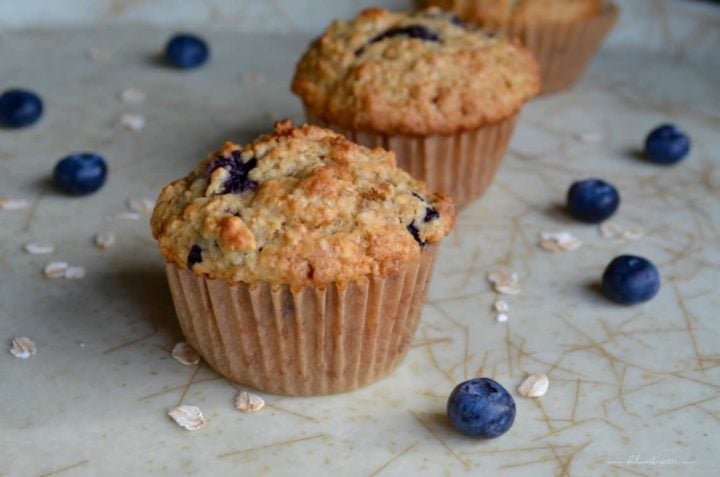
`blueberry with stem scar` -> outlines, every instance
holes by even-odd
[[[482,438],[496,438],[508,431],[514,422],[516,414],[516,406],[514,400],[505,388],[495,381],[488,378],[475,378],[459,384],[450,394],[447,404],[447,415],[452,426],[460,432],[471,437]]]

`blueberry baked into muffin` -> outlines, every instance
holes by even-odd
[[[152,219],[152,232],[167,263],[166,270],[182,330],[188,341],[212,367],[229,378],[264,391],[289,395],[311,395],[341,392],[368,384],[391,372],[403,358],[416,329],[439,243],[450,231],[455,222],[455,206],[448,196],[430,193],[423,184],[396,167],[394,153],[361,147],[339,134],[314,126],[295,127],[287,121],[277,123],[274,131],[243,147],[227,142],[186,177],[168,184],[160,194]]]
[[[298,63],[292,85],[293,91],[301,98],[310,121],[342,132],[360,144],[389,148],[397,154],[399,166],[428,183],[428,188],[452,195],[459,206],[482,194],[490,182],[501,160],[522,106],[539,91],[538,67],[530,52],[513,42],[466,29],[456,17],[435,9],[409,14],[370,8],[350,21],[336,20],[309,48]]]
[[[424,0],[424,5],[441,7],[464,21],[479,25],[488,32],[501,32],[518,39],[533,52],[541,67],[542,93],[552,93],[570,88],[579,78],[617,20],[618,8],[607,0]]]

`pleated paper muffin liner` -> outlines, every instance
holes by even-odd
[[[409,136],[403,135],[386,135],[370,132],[356,131],[326,122],[306,109],[306,115],[308,122],[331,129],[344,135],[356,143],[369,147],[381,147],[395,152],[398,166],[411,174],[414,178],[424,181],[430,191],[441,192],[451,196],[458,208],[481,196],[490,184],[502,160],[515,127],[517,114],[501,122],[450,135]]]
[[[510,25],[505,29],[499,29],[509,36],[519,39],[535,56],[541,67],[541,94],[548,94],[565,90],[571,88],[581,76],[609,32],[616,22],[619,15],[619,8],[611,2],[606,2],[601,11],[592,18],[574,22],[528,25]]]
[[[415,262],[403,266],[385,276],[367,276],[355,281],[330,284],[323,288],[309,286],[296,291],[287,286],[274,286],[267,283],[230,285],[223,281],[196,275],[190,271],[168,263],[166,269],[174,303],[183,334],[211,367],[229,379],[265,392],[282,395],[307,396],[340,393],[371,384],[393,371],[406,355],[417,328],[438,249],[438,244],[428,244]]]

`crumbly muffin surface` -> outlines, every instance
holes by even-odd
[[[539,91],[538,66],[531,53],[519,45],[502,38],[493,38],[479,31],[469,31],[456,18],[434,8],[413,14],[395,13],[380,9],[369,9],[351,21],[335,21],[311,46],[298,63],[292,87],[312,113],[325,121],[356,130],[392,134],[418,135],[451,134],[502,121],[517,113],[524,103]]]
[[[230,282],[287,284],[295,287],[324,285],[328,283],[354,280],[366,275],[382,275],[418,258],[425,244],[439,242],[454,225],[455,209],[451,199],[441,194],[429,194],[424,185],[396,167],[394,154],[385,150],[364,148],[331,131],[313,126],[294,127],[286,121],[277,123],[274,131],[243,147],[227,142],[186,177],[171,183],[162,190],[151,220],[152,232],[165,259],[194,272]]]
[[[597,14],[602,8],[603,0],[425,0],[425,6],[436,6],[455,13],[464,20],[479,23],[486,26],[499,27],[511,24],[516,25],[524,25],[536,23],[559,22],[569,22],[588,19]]]

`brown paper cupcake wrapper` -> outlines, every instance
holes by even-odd
[[[510,25],[505,31],[509,36],[518,38],[524,45],[533,52],[541,67],[542,94],[548,94],[568,89],[573,86],[583,73],[605,38],[616,22],[619,15],[619,8],[612,3],[608,2],[604,6],[602,11],[591,19],[577,22],[526,26],[516,26]]]
[[[229,285],[225,282],[196,275],[173,264],[167,264],[166,270],[176,310],[183,333],[188,341],[216,371],[237,382],[273,394],[308,396],[344,392],[370,384],[393,371],[406,354],[419,322],[421,311],[437,253],[438,245],[428,245],[416,262],[406,265],[384,277],[372,276],[344,284],[330,284],[324,289],[307,287],[295,292],[287,286],[274,287],[266,283]]]
[[[342,134],[359,144],[370,147],[382,147],[396,152],[398,166],[410,173],[415,178],[424,181],[431,192],[441,192],[451,196],[459,208],[483,194],[491,182],[502,160],[515,127],[517,115],[498,123],[451,135],[410,136],[400,135],[385,135],[368,132],[355,131],[324,121],[306,109],[307,122],[329,128]]]

